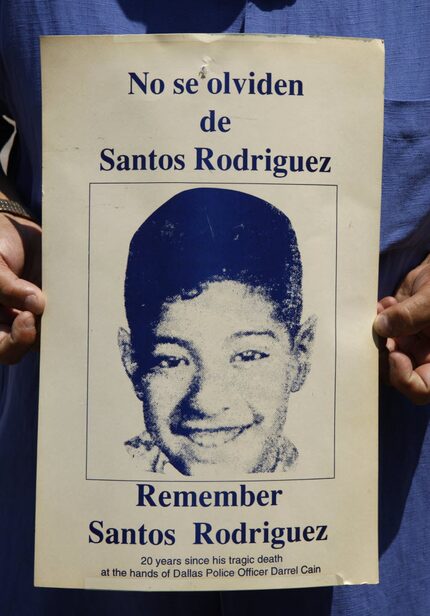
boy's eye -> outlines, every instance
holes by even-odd
[[[251,350],[248,350],[238,353],[233,356],[231,361],[232,363],[247,362],[252,362],[264,359],[269,357],[269,353],[261,351]]]
[[[188,366],[190,363],[188,359],[184,357],[176,356],[157,356],[159,357],[154,357],[152,366],[152,370],[171,369],[176,368],[180,366]]]

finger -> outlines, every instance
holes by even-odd
[[[0,263],[0,304],[23,311],[29,311],[36,315],[42,315],[45,305],[45,299],[41,290],[35,285],[30,282],[20,279],[3,263]]]
[[[5,364],[13,364],[18,362],[31,348],[35,342],[37,337],[36,324],[36,320],[34,315],[27,311],[19,314],[14,320],[11,326],[4,324],[0,324],[0,363]]]
[[[389,354],[388,360],[389,364],[389,378],[391,385],[407,397],[417,405],[421,405],[430,403],[430,365],[421,366],[415,370],[409,357],[403,353],[396,351]]]
[[[379,375],[383,383],[387,384],[391,384],[389,374],[389,360],[388,360],[390,353],[396,350],[396,343],[394,339],[389,338],[387,339],[379,338],[380,343],[379,346]]]
[[[401,337],[395,339],[395,345],[389,350],[397,350],[409,356],[414,366],[418,366],[423,364],[430,363],[430,341],[428,337],[424,335],[416,334],[417,335]]]
[[[387,296],[378,301],[377,306],[377,314],[378,314],[387,308],[393,305],[397,304],[397,299],[391,296]]]
[[[374,329],[377,334],[382,337],[398,337],[417,333],[429,327],[430,325],[430,290],[427,288],[402,302],[392,305],[387,308],[377,316],[374,322]]]
[[[409,272],[403,280],[397,290],[395,296],[398,301],[403,301],[415,293],[424,285],[430,283],[430,273],[429,258],[427,257],[421,264]]]

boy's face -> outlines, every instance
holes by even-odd
[[[289,394],[300,387],[300,373],[304,373],[300,355],[291,348],[290,336],[286,328],[272,317],[273,305],[261,294],[244,284],[231,281],[221,281],[208,284],[201,294],[191,299],[178,299],[165,305],[160,319],[154,331],[154,342],[148,369],[135,386],[143,401],[146,427],[156,443],[169,459],[182,473],[191,475],[232,474],[271,470],[286,418]]]

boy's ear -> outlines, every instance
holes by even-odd
[[[315,335],[317,319],[315,315],[312,315],[302,324],[295,338],[293,353],[297,362],[297,372],[292,384],[291,391],[294,392],[299,391],[303,385],[310,370],[311,366],[311,357]]]
[[[122,327],[120,327],[118,331],[118,344],[120,351],[122,362],[126,372],[129,377],[132,381],[138,367],[136,362],[134,361],[130,333]]]

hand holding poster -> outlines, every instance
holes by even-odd
[[[43,39],[44,127],[44,283],[50,300],[43,329],[38,481],[37,584],[71,587],[158,590],[266,588],[376,582],[376,353],[370,336],[375,300],[380,184],[383,52],[381,42],[297,37],[179,35],[135,37],[57,37]]]

